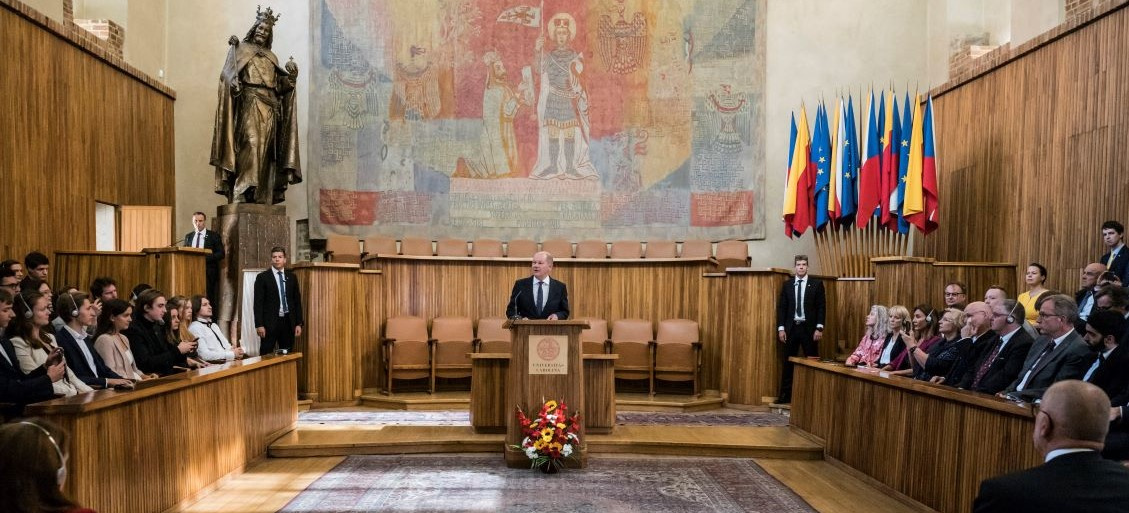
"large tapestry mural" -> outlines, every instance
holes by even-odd
[[[671,239],[764,238],[764,0],[322,0],[313,3],[309,172],[312,235],[343,234],[466,238]]]

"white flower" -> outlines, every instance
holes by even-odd
[[[528,459],[535,459],[536,457],[536,451],[533,447],[529,447],[525,449],[525,453]]]
[[[562,446],[561,452],[562,456],[567,457],[568,457],[572,454],[573,450],[571,444],[566,444]]]

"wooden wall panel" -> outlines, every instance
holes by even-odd
[[[829,322],[833,316],[837,334],[833,337],[831,351],[823,353],[828,357],[846,358],[854,350],[865,331],[865,318],[868,314],[871,305],[875,303],[873,297],[876,282],[874,278],[841,278],[835,281],[837,309],[828,311]]]
[[[958,281],[965,283],[968,287],[967,293],[969,302],[982,300],[987,287],[994,284],[1003,285],[1012,299],[1017,295],[1013,279],[1017,267],[1014,263],[999,262],[936,262],[931,258],[908,257],[875,258],[875,284],[874,303],[888,306],[900,303],[910,309],[920,303],[925,303],[937,308],[944,308],[944,289],[947,283]]]
[[[947,261],[993,261],[1016,262],[1020,265],[1009,281],[1013,290],[1022,285],[1022,274],[1028,262],[1040,262],[1049,269],[1048,288],[1071,292],[1077,289],[1077,269],[1097,259],[1105,250],[1100,237],[1100,224],[1107,219],[1129,222],[1129,167],[1122,153],[1129,143],[1129,119],[1124,116],[1129,93],[1129,4],[1122,4],[1105,15],[975,79],[937,94],[935,98],[941,226],[936,233],[919,239],[917,254]]]
[[[721,300],[710,305],[728,318],[724,326],[727,330],[723,336],[727,340],[726,351],[722,356],[727,380],[727,401],[739,404],[762,404],[763,397],[775,397],[778,391],[781,359],[783,352],[776,336],[776,300],[782,284],[788,277],[788,272],[781,269],[764,269],[730,273],[726,280],[727,289]]]
[[[385,309],[382,299],[383,291],[383,277],[381,271],[373,270],[361,270],[358,275],[359,279],[357,305],[359,323],[357,328],[358,332],[359,351],[361,355],[362,388],[379,388],[383,382],[383,372],[380,362],[380,349],[379,340],[382,334],[382,322],[385,317],[384,313]]]
[[[56,284],[57,288],[66,285],[72,285],[88,293],[89,286],[95,277],[108,276],[112,277],[118,282],[119,298],[128,299],[130,289],[136,284],[150,281],[148,257],[144,253],[77,251],[62,251],[56,253],[49,272],[52,282]]]
[[[360,300],[363,283],[356,264],[317,263],[295,265],[294,270],[299,283],[306,315],[303,336],[296,341],[296,350],[307,356],[298,365],[299,392],[306,398],[322,403],[354,403],[362,392],[364,355],[363,350],[364,315],[358,306],[367,304]]]
[[[173,96],[148,84],[69,40],[45,22],[24,15],[16,6],[0,2],[0,48],[5,48],[5,72],[0,73],[0,156],[0,174],[5,184],[5,201],[0,202],[0,215],[12,229],[0,231],[0,256],[19,257],[36,248],[51,256],[55,250],[95,250],[95,201],[121,205],[163,205],[171,208],[174,202]]]

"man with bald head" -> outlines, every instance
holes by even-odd
[[[983,345],[973,364],[968,367],[957,387],[983,393],[994,394],[1006,388],[1018,375],[1034,340],[1020,325],[1025,319],[1025,311],[1023,305],[1012,299],[1004,299],[991,306],[990,329],[998,336],[993,340]]]
[[[1032,439],[1035,447],[1044,457],[1044,464],[1038,467],[982,481],[973,506],[974,513],[1012,512],[1033,513],[1080,513],[1129,512],[1129,469],[1115,462],[1102,459],[1100,455],[1108,428],[1109,398],[1101,389],[1091,384],[1075,380],[1068,380],[1054,384],[1046,391],[1036,416]]]
[[[1079,282],[1080,288],[1075,294],[1075,301],[1078,306],[1078,314],[1075,323],[1075,329],[1080,333],[1084,331],[1085,327],[1085,322],[1094,308],[1095,304],[1095,296],[1098,289],[1098,279],[1106,269],[1105,265],[1098,263],[1091,263],[1081,270]]]
[[[966,323],[961,334],[963,338],[955,345],[958,354],[952,365],[948,374],[943,377],[935,376],[930,382],[945,384],[955,387],[959,385],[968,371],[979,358],[985,347],[994,347],[1000,338],[991,328],[991,307],[985,302],[977,301],[969,304],[964,308]]]
[[[550,273],[553,267],[553,260],[551,254],[541,250],[532,256],[532,276],[516,280],[512,290],[506,314],[509,318],[553,320],[567,320],[569,315],[569,309],[566,286],[562,281],[550,279]]]

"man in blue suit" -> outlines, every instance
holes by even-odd
[[[123,378],[105,365],[104,361],[94,347],[86,330],[96,322],[95,315],[88,295],[81,292],[74,293],[62,293],[56,301],[55,310],[65,324],[55,331],[56,340],[62,349],[68,366],[82,382],[95,389],[131,385],[133,381]]]
[[[1123,284],[1129,284],[1129,256],[1123,240],[1124,226],[1118,221],[1111,220],[1103,223],[1101,229],[1103,241],[1108,248],[1108,252],[1102,255],[1098,262],[1106,266],[1108,270],[1115,273],[1120,279]]]
[[[553,260],[550,253],[542,251],[534,254],[532,261],[532,276],[515,281],[506,312],[507,317],[512,318],[554,320],[566,320],[569,316],[569,308],[567,294],[567,287],[562,281],[550,279],[549,275],[553,267]]]

